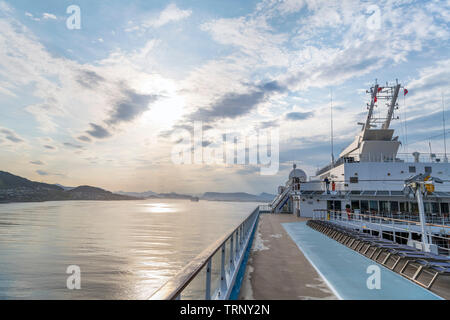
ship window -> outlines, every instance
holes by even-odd
[[[380,211],[380,213],[388,213],[390,212],[389,203],[388,201],[379,201]]]
[[[327,209],[330,210],[341,211],[341,201],[336,201],[328,200],[327,203]]]
[[[366,200],[361,200],[360,205],[361,203],[361,213],[367,213],[369,209],[368,201]]]
[[[358,210],[360,209],[359,205],[359,201],[355,200],[357,201],[351,201],[351,209],[353,210],[357,209],[355,210]]]
[[[425,202],[424,205],[425,213],[429,213],[430,214],[432,213],[432,209],[431,204],[430,202]]]
[[[410,202],[410,212],[413,214],[418,214],[419,210],[418,211],[418,206],[417,202]]]
[[[334,201],[334,204],[335,210],[340,211],[342,210],[341,205],[341,201]]]
[[[399,206],[398,202],[394,201],[392,201],[391,203],[390,201],[391,211],[393,213],[397,213],[399,210]]]
[[[432,167],[428,166],[425,166],[425,173],[429,174],[432,173]]]
[[[441,209],[441,213],[444,214],[448,214],[449,212],[449,204],[447,203],[441,203],[440,205]]]
[[[378,201],[377,201],[371,200],[373,201],[369,201],[370,212],[373,214],[377,214],[378,212]]]
[[[415,173],[416,171],[416,167],[414,166],[409,166],[409,173]]]
[[[350,177],[350,183],[358,183],[358,177]]]
[[[407,202],[401,202],[399,203],[400,207],[400,212],[404,213],[408,211],[408,209]]]

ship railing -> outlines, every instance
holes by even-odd
[[[281,194],[277,195],[277,196],[271,204],[272,211],[276,212],[277,209],[282,202],[291,191],[292,189],[292,185],[289,185]]]
[[[366,230],[372,233],[377,233],[380,238],[388,239],[400,243],[406,244],[411,242],[413,233],[420,235],[422,238],[427,237],[429,243],[436,246],[435,252],[446,256],[450,256],[450,227],[448,217],[442,225],[439,221],[428,220],[425,224],[426,228],[424,233],[422,233],[419,218],[412,220],[413,214],[405,215],[404,218],[394,218],[386,216],[360,213],[347,213],[346,211],[334,210],[315,210],[313,213],[313,219],[318,220],[325,220],[354,229],[361,231]]]
[[[351,153],[344,157],[341,157],[335,161],[316,171],[316,177],[332,169],[333,168],[345,163],[366,162],[381,162],[386,163],[390,162],[394,163],[399,162],[405,163],[403,162],[411,163],[416,162],[415,157],[410,153],[397,153],[393,154],[385,153],[369,153],[365,154],[355,153]],[[423,163],[441,163],[448,162],[449,155],[442,153],[420,153],[418,160],[418,162]]]
[[[245,267],[247,257],[257,224],[260,212],[258,206],[238,227],[234,228],[224,236],[212,244],[197,256],[179,272],[156,291],[150,298],[152,300],[178,300],[182,299],[217,300],[227,300],[232,296],[236,297],[239,292],[240,284],[242,279],[237,280],[239,271]]]
[[[259,205],[259,210],[260,214],[269,213],[271,213],[272,209],[270,205],[268,204],[266,205]]]

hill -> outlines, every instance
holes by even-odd
[[[66,189],[58,185],[35,182],[0,170],[0,203],[11,202],[32,202],[51,201],[74,200],[133,200],[138,198],[128,196],[120,195],[95,187],[83,186],[71,189]]]

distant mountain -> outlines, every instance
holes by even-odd
[[[202,200],[219,201],[231,201],[254,202],[268,202],[274,199],[275,195],[267,194],[268,193],[263,193],[259,195],[255,195],[247,193],[242,192],[232,193],[207,192],[206,192],[201,198]]]
[[[127,196],[125,195],[121,195],[115,194],[109,191],[104,190],[100,188],[93,187],[87,186],[80,186],[73,189],[66,191],[66,194],[68,194],[71,200],[130,200],[137,199],[134,197]]]
[[[263,193],[260,194],[259,197],[260,198],[270,202],[271,201],[276,197],[276,195],[263,192]]]
[[[74,187],[70,187],[64,186],[60,184],[53,184],[60,187],[65,190],[71,190],[76,188]]]
[[[0,171],[0,203],[11,202],[32,202],[51,201],[74,200],[134,200],[138,198],[128,196],[115,194],[99,188],[87,186],[82,186],[65,190],[62,186],[31,181],[27,179],[2,171]]]
[[[138,198],[143,198],[143,199],[147,198],[151,198],[158,197],[158,194],[152,191],[138,192],[129,192],[119,191],[114,193],[122,195],[130,196]]]
[[[170,193],[162,193],[158,194],[159,199],[160,198],[173,199],[187,199],[191,200],[197,197],[195,197],[191,195],[179,194],[172,192]]]
[[[194,200],[198,198],[202,200],[217,201],[231,201],[254,202],[269,202],[274,199],[275,195],[270,194],[266,193],[262,193],[259,195],[255,195],[247,193],[239,192],[241,193],[230,193],[208,192],[199,197],[191,195],[183,194],[179,194],[174,192],[168,193],[156,193],[151,191],[141,192],[128,192],[120,191],[116,194],[131,196],[138,198],[146,199],[150,198],[171,199],[185,199]]]

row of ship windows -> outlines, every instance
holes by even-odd
[[[350,177],[349,182],[352,183],[358,183],[358,176],[357,178],[358,173],[354,173],[355,176],[354,177]],[[425,174],[431,174],[432,172],[432,167],[428,166],[425,166]],[[414,166],[409,166],[409,173],[416,173],[416,167]],[[389,176],[392,174],[388,172],[387,175]],[[401,171],[401,174],[405,173],[403,172],[405,171]]]
[[[360,210],[361,213],[379,213],[383,214],[392,213],[418,213],[418,206],[417,202],[410,202],[388,201],[366,200],[354,200],[350,202],[352,211],[356,210]],[[425,212],[430,214],[434,213],[449,214],[450,212],[449,203],[444,202],[440,203],[434,202],[424,202],[424,206]],[[327,200],[327,210],[333,210],[340,211],[345,209],[342,204],[342,201],[334,200]]]

